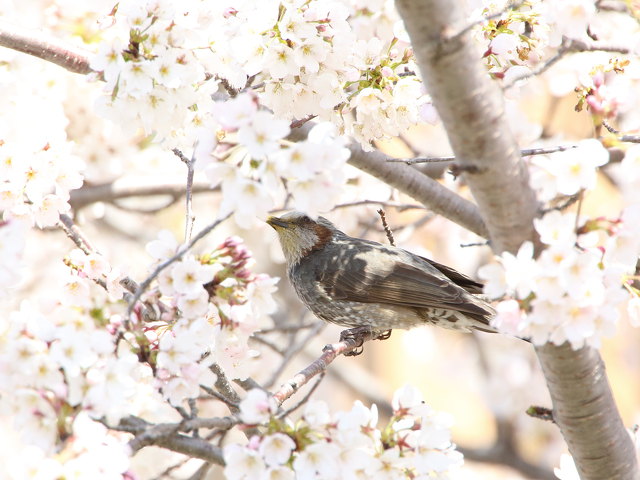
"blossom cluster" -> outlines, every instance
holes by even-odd
[[[474,16],[490,15],[504,8],[503,14],[496,18],[491,18],[475,30],[477,40],[485,47],[484,58],[491,74],[509,84],[520,79],[530,77],[539,66],[551,58],[563,44],[587,45],[596,39],[607,38],[615,44],[620,42],[635,51],[638,45],[637,24],[628,20],[625,15],[612,18],[598,9],[597,4],[590,0],[569,0],[562,2],[551,2],[539,0],[522,2],[514,8],[486,3],[475,12]],[[605,118],[614,115],[621,100],[619,87],[627,91],[626,85],[604,86],[602,75],[596,74],[595,70],[604,68],[596,62],[606,63],[612,59],[614,63],[626,61],[611,58],[612,54],[598,54],[576,57],[577,61],[567,62],[554,76],[548,76],[549,87],[554,95],[563,96],[575,88],[575,79],[580,82],[585,93],[581,98],[582,103],[587,95],[591,97],[588,101],[595,115]],[[604,71],[612,71],[607,66]]]
[[[406,386],[395,392],[393,400],[394,415],[384,427],[378,428],[378,413],[375,404],[368,408],[359,401],[355,402],[351,410],[331,414],[325,402],[313,401],[307,404],[301,419],[295,423],[275,417],[275,405],[264,391],[252,390],[240,405],[242,421],[252,424],[265,424],[266,434],[252,437],[247,445],[231,444],[224,447],[225,477],[229,480],[241,480],[253,478],[288,479],[326,479],[349,478],[416,479],[447,478],[448,474],[462,464],[462,456],[451,442],[450,429],[451,421],[447,415],[433,410],[423,402],[420,392],[412,386]]]
[[[56,426],[60,416],[64,417],[81,408],[97,418],[104,417],[117,422],[132,406],[135,410],[134,396],[149,394],[137,388],[136,378],[149,377],[150,370],[138,365],[137,357],[124,349],[114,358],[115,334],[121,323],[121,316],[111,308],[111,303],[122,298],[124,290],[120,282],[122,276],[117,270],[110,267],[104,258],[96,254],[88,255],[79,250],[73,250],[65,261],[69,267],[66,278],[62,278],[63,289],[57,291],[55,299],[43,300],[39,303],[24,300],[19,309],[10,313],[9,318],[0,335],[0,369],[2,373],[2,392],[20,392],[19,395],[1,396],[15,410],[16,418],[23,422],[22,431],[28,436],[42,435],[43,447],[56,441],[56,436],[63,433]],[[107,295],[92,282],[99,281],[107,288]]]
[[[55,300],[44,300],[39,304],[23,301],[19,310],[12,312],[0,332],[0,405],[13,418],[15,428],[31,449],[30,472],[50,472],[49,478],[72,477],[78,472],[98,478],[113,478],[127,472],[129,454],[122,441],[92,419],[101,419],[114,426],[125,416],[156,412],[163,404],[162,395],[176,406],[184,399],[198,397],[200,384],[214,384],[215,378],[209,367],[214,361],[232,378],[246,378],[253,352],[248,348],[248,338],[276,308],[272,295],[277,279],[250,272],[251,256],[237,239],[231,238],[208,254],[197,257],[188,254],[161,277],[157,291],[146,296],[147,303],[157,294],[161,318],[155,322],[137,322],[135,314],[127,326],[118,311],[122,312],[122,275],[101,256],[74,249],[65,260],[69,273]],[[160,240],[150,243],[149,250],[160,261],[174,254],[179,245],[166,232]],[[17,458],[14,465],[6,467],[18,471],[26,465]],[[111,458],[111,462],[95,461],[95,455]],[[65,452],[63,456],[51,457],[55,450]]]
[[[48,144],[38,146],[34,149],[26,149],[24,145],[6,143],[0,138],[0,211],[4,211],[4,219],[14,218],[21,219],[28,223],[42,228],[54,226],[58,222],[59,214],[70,211],[69,192],[82,186],[83,178],[81,174],[84,162],[70,153],[70,144],[63,142],[54,145]]]
[[[198,256],[186,254],[159,275],[157,291],[150,292],[150,296],[159,295],[165,309],[159,322],[144,327],[144,332],[150,347],[156,354],[155,361],[157,386],[172,404],[177,405],[184,399],[198,396],[200,384],[212,384],[216,378],[209,368],[215,361],[230,378],[246,378],[250,372],[251,360],[258,353],[250,349],[248,342],[250,336],[264,324],[265,320],[276,308],[272,295],[278,279],[262,274],[255,274],[250,271],[251,256],[238,238],[230,238],[208,254]],[[169,232],[163,231],[158,238],[147,245],[148,252],[159,262],[173,256],[180,246]]]
[[[195,105],[208,104],[210,96],[217,89],[217,82],[205,75],[204,66],[197,60],[192,48],[207,48],[207,41],[199,36],[211,26],[210,17],[221,12],[208,12],[213,6],[200,2],[176,3],[165,1],[134,1],[120,2],[104,23],[107,28],[105,35],[108,39],[101,43],[96,54],[92,57],[90,66],[105,82],[105,95],[98,100],[97,108],[102,114],[129,129],[143,128],[146,133],[162,139],[177,135],[183,128],[192,129],[203,120]]]
[[[28,446],[9,459],[4,466],[4,471],[10,475],[6,478],[25,479],[52,480],[78,478],[90,478],[103,480],[114,479],[130,478],[130,472],[129,449],[120,439],[108,434],[107,429],[104,425],[94,421],[85,413],[80,412],[73,420],[72,429],[74,434],[68,440],[64,450],[58,455],[47,456],[43,450],[34,445]]]
[[[95,478],[106,478],[124,474],[128,468],[128,455],[122,441],[93,420],[102,418],[115,425],[123,416],[144,412],[158,404],[160,397],[151,386],[152,375],[149,367],[139,363],[137,356],[121,347],[114,357],[115,343],[111,328],[119,317],[110,315],[107,309],[73,304],[71,296],[61,295],[58,301],[51,301],[39,306],[25,300],[19,310],[12,312],[0,332],[0,404],[13,420],[13,426],[23,442],[28,445],[29,459],[19,457],[11,460],[7,468],[16,472],[14,478],[31,478],[26,472],[18,473],[28,464],[30,475],[40,472],[41,478],[64,478],[77,476],[80,471]],[[97,459],[111,458],[108,463]]]
[[[383,38],[366,35],[362,39],[349,22],[359,23],[370,13],[366,7],[352,7],[340,1],[293,1],[235,2],[233,6],[219,3],[189,2],[178,4],[167,1],[129,0],[121,3],[104,23],[110,26],[103,33],[105,37],[90,65],[106,82],[105,93],[100,102],[103,112],[119,121],[141,125],[149,135],[153,134],[160,138],[186,136],[192,143],[203,130],[215,128],[216,118],[210,114],[211,95],[217,91],[220,81],[229,91],[250,90],[255,92],[261,105],[268,107],[279,117],[288,121],[312,116],[336,122],[368,147],[372,140],[395,135],[418,121],[420,105],[428,101],[416,76],[408,43],[397,40],[404,36],[399,21],[392,8],[381,9],[389,22],[396,24]]]
[[[498,303],[495,325],[506,333],[529,337],[536,345],[551,342],[558,345],[568,341],[575,350],[585,345],[599,347],[601,339],[614,333],[619,314],[617,307],[638,294],[629,284],[635,271],[636,261],[640,252],[640,205],[628,206],[617,219],[586,219],[577,217],[575,213],[562,213],[554,209],[533,223],[545,249],[534,259],[533,243],[525,242],[516,255],[504,252],[495,263],[482,267],[479,274],[486,282],[485,293],[492,298],[511,297]],[[538,160],[538,165],[547,166],[543,184],[546,192],[570,195],[595,187],[596,168],[606,162],[606,153],[597,141],[587,140],[576,149],[555,154],[553,160]]]
[[[621,106],[624,102],[625,92],[631,86],[616,84],[617,74],[624,73],[625,67],[629,65],[630,61],[626,60],[611,59],[607,65],[596,65],[587,77],[581,79],[582,86],[575,88],[579,95],[578,102],[575,108],[578,112],[586,106],[593,118],[594,125],[600,125],[603,120],[608,120],[617,116]]]
[[[313,127],[304,141],[293,143],[283,140],[290,131],[288,123],[269,112],[259,109],[254,95],[246,93],[224,102],[217,102],[213,108],[223,126],[219,132],[225,137],[210,156],[205,150],[198,158],[197,168],[203,169],[213,188],[220,185],[222,192],[222,200],[219,215],[233,214],[237,224],[247,229],[259,218],[265,218],[268,212],[277,204],[284,204],[288,192],[298,208],[315,215],[320,209],[326,210],[334,206],[347,179],[343,168],[350,152],[328,122]]]

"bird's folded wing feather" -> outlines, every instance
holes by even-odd
[[[448,266],[436,262],[425,257],[419,257],[437,269],[457,285],[463,288],[470,293],[477,294],[483,293],[483,284],[480,283]]]
[[[485,315],[489,312],[474,298],[460,287],[455,286],[443,273],[428,271],[403,262],[395,262],[393,267],[382,273],[374,273],[365,269],[344,269],[333,268],[329,265],[323,271],[318,271],[316,277],[329,296],[335,299],[367,303],[377,303],[399,305],[411,308],[446,308],[477,315]]]

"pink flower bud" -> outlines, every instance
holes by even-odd
[[[600,71],[598,71],[593,75],[592,80],[595,87],[598,88],[604,84],[604,73]]]
[[[224,11],[223,16],[225,18],[229,18],[237,15],[237,11],[236,9],[232,7],[229,7]]]

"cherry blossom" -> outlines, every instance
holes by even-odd
[[[280,433],[275,433],[265,437],[261,441],[259,450],[267,465],[274,466],[285,464],[289,459],[293,451],[296,447],[295,442],[287,435]]]
[[[240,414],[242,421],[248,424],[258,424],[266,422],[275,411],[275,402],[270,398],[266,392],[256,389],[248,391],[247,395],[240,404]]]

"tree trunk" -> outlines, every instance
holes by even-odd
[[[519,157],[518,147],[504,115],[503,99],[499,87],[490,78],[481,62],[481,54],[472,39],[467,26],[469,21],[460,1],[440,0],[397,0],[396,4],[410,37],[422,77],[444,124],[460,171],[470,187],[488,229],[493,250],[497,253],[505,251],[516,252],[523,241],[538,241],[532,224],[538,209],[534,193],[529,185],[527,169]],[[640,478],[634,447],[630,437],[624,428],[612,396],[601,359],[595,350],[588,348],[575,351],[568,346],[545,345],[536,350],[553,400],[554,417],[566,441],[583,480],[624,479],[636,480]]]

